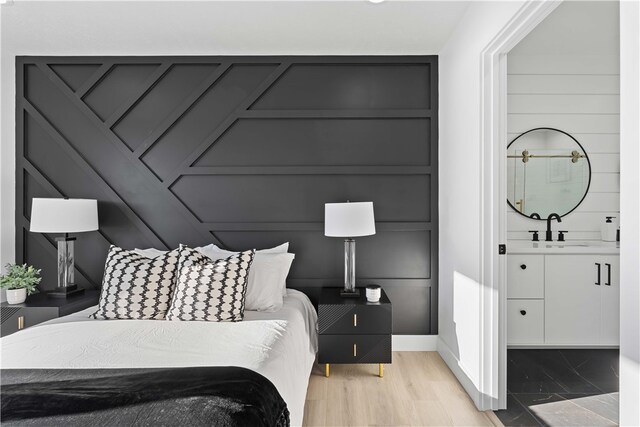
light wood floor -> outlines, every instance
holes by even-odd
[[[502,425],[491,411],[479,412],[460,384],[436,352],[393,352],[393,364],[385,365],[384,378],[378,378],[378,365],[331,365],[329,378],[324,377],[324,365],[316,365],[312,373],[306,399],[304,421],[304,426],[487,426]]]

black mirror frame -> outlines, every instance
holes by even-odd
[[[515,142],[521,137],[531,132],[539,130],[550,130],[559,132],[564,134],[571,138],[580,148],[584,154],[584,155],[589,167],[589,179],[587,187],[583,196],[580,200],[571,210],[559,216],[564,217],[571,213],[583,202],[587,195],[589,191],[592,178],[592,169],[589,157],[586,151],[582,145],[570,134],[564,131],[555,128],[545,127],[539,127],[528,130],[522,133],[515,138],[508,144],[507,149]],[[509,206],[516,212],[526,218],[534,220],[542,221],[546,221],[546,218],[532,218],[516,209],[510,202],[507,197],[507,202]]]

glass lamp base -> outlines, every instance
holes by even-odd
[[[84,294],[84,288],[79,288],[75,285],[71,285],[64,287],[59,287],[52,291],[46,293],[49,298],[69,298],[80,295]]]
[[[356,298],[360,297],[360,290],[356,288],[352,291],[347,291],[343,289],[340,290],[340,295],[341,297],[352,298]]]

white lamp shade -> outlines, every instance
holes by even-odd
[[[332,237],[353,237],[366,236],[375,234],[375,224],[374,217],[373,202],[349,202],[347,203],[329,203],[325,204],[325,236]]]
[[[89,199],[71,199],[49,198],[33,198],[32,205],[30,227],[30,232],[49,233],[75,233],[93,231],[98,230],[98,223],[97,200]]]

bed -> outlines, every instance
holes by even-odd
[[[245,311],[245,319],[241,322],[178,322],[151,320],[93,320],[88,317],[96,308],[89,309],[56,319],[1,339],[2,369],[73,369],[77,370],[104,369],[138,369],[208,367],[231,367],[244,368],[262,375],[272,383],[286,403],[290,416],[291,425],[301,425],[308,382],[317,351],[316,311],[305,294],[288,288],[282,309],[274,313],[251,311]]]

